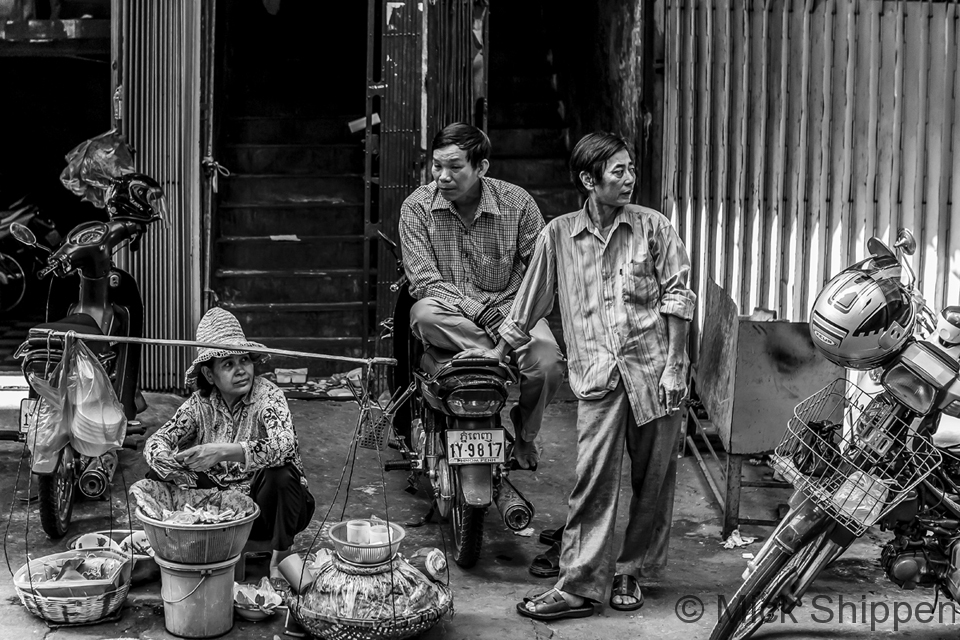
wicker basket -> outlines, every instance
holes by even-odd
[[[304,604],[305,596],[298,596],[291,591],[287,592],[286,603],[291,614],[299,624],[316,637],[326,640],[396,640],[415,637],[425,632],[437,624],[443,616],[453,610],[452,592],[444,585],[439,583],[430,583],[438,594],[438,604],[426,610],[407,615],[386,616],[370,619],[362,619],[329,615],[309,610]],[[332,562],[322,566],[320,580],[326,575],[337,572],[359,576],[387,575],[390,571],[401,571],[401,562],[410,570],[416,571],[401,556],[390,562],[375,566],[362,567],[346,563],[334,556]]]
[[[49,624],[83,624],[96,622],[113,614],[122,606],[125,601],[131,586],[131,563],[127,557],[128,562],[124,564],[120,571],[118,587],[90,595],[52,596],[46,595],[38,587],[40,583],[36,583],[31,587],[27,576],[28,564],[24,565],[14,576],[14,585],[21,601],[29,612],[39,617]],[[29,562],[34,565],[45,560],[70,556],[75,557],[83,553],[74,551],[45,557]],[[112,557],[123,559],[121,555],[106,549],[82,554]],[[77,583],[76,587],[79,592],[90,591],[93,583],[104,582],[91,580]],[[68,590],[74,586],[62,582],[57,589]]]
[[[240,554],[247,541],[254,522],[261,512],[258,506],[254,505],[254,513],[233,521],[213,524],[175,524],[154,519],[143,513],[141,509],[136,508],[136,517],[142,524],[156,556],[167,561],[182,564],[212,564],[225,561]]]

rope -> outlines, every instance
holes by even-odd
[[[201,163],[203,167],[212,180],[212,189],[214,193],[218,193],[218,176],[230,177],[231,171],[219,163],[211,156],[208,156],[203,159]]]

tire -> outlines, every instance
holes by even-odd
[[[76,480],[73,465],[65,461],[66,453],[64,450],[60,455],[55,471],[51,474],[39,476],[38,491],[41,526],[46,534],[53,539],[60,539],[66,534],[70,524],[76,488]]]
[[[477,562],[480,556],[483,538],[483,527],[486,508],[471,507],[463,504],[459,484],[455,479],[454,497],[450,520],[455,550],[454,561],[460,567],[466,569],[472,568]]]
[[[744,640],[752,636],[764,622],[773,620],[781,610],[779,597],[785,586],[802,573],[813,559],[825,540],[826,534],[822,533],[812,538],[792,555],[779,549],[768,554],[764,561],[741,586],[732,598],[713,630],[709,640]]]

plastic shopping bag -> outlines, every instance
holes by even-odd
[[[70,429],[69,420],[64,420],[63,409],[64,396],[60,385],[62,364],[55,368],[50,382],[31,374],[29,382],[31,386],[39,395],[37,410],[28,427],[26,439],[32,458],[33,469],[53,469],[56,464],[59,453],[70,441]]]
[[[96,357],[82,341],[68,339],[64,349],[63,376],[66,389],[65,404],[69,405],[71,444],[78,453],[94,458],[121,447],[126,434],[126,420],[123,409],[106,372]]]
[[[104,197],[106,189],[113,179],[135,171],[132,153],[123,136],[114,128],[107,132],[81,143],[66,155],[67,165],[61,174],[60,178],[65,187],[85,201],[89,201],[99,208],[105,208]]]

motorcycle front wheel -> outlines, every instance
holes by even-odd
[[[454,561],[461,568],[472,568],[478,561],[482,547],[484,519],[486,508],[472,507],[464,504],[462,494],[456,474],[453,472],[454,494],[450,520],[455,550]]]
[[[771,550],[752,574],[740,587],[722,613],[711,635],[709,640],[744,640],[750,637],[766,622],[774,621],[781,610],[781,598],[815,558],[825,541],[827,533],[823,532],[809,540],[791,555],[779,548]]]
[[[57,465],[53,473],[39,476],[38,488],[39,508],[41,525],[44,531],[50,538],[57,539],[62,537],[66,534],[70,524],[76,487],[76,477],[71,452],[65,450],[60,453]]]

